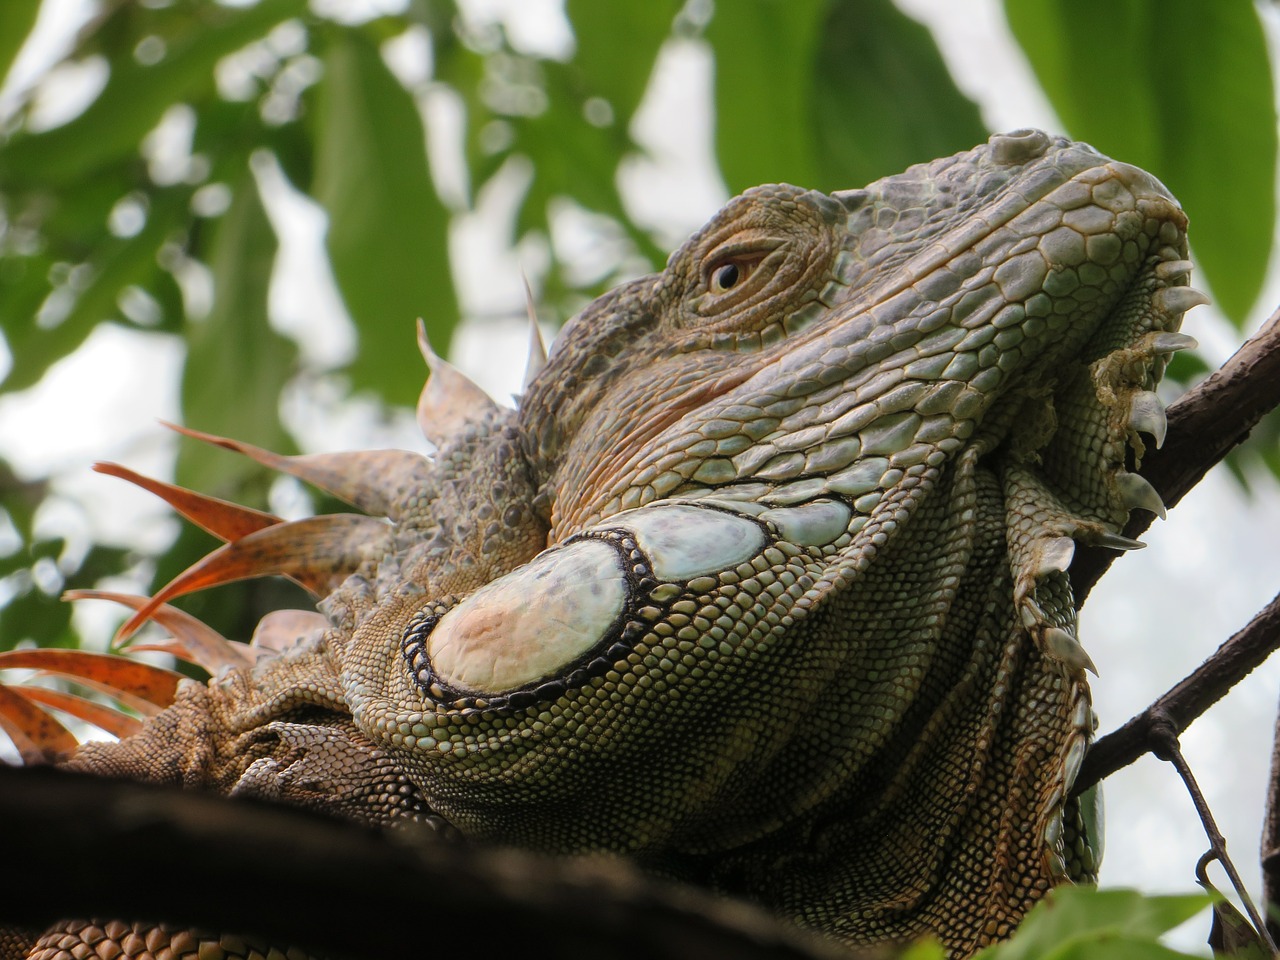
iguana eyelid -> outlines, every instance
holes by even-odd
[[[768,275],[772,275],[785,257],[789,244],[786,240],[771,239],[766,241],[755,240],[734,242],[719,249],[706,259],[707,265],[703,273],[703,294],[701,307],[718,308],[738,301],[744,293],[756,288]],[[741,274],[729,288],[717,289],[717,276],[725,266],[738,266]]]

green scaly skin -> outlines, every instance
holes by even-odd
[[[788,186],[758,187],[733,200],[656,274],[619,286],[570,322],[516,411],[468,409],[428,470],[379,478],[392,532],[322,604],[331,627],[279,657],[180,692],[177,702],[132,739],[82,747],[72,767],[326,808],[364,822],[428,821],[453,834],[559,854],[612,851],[657,873],[741,897],[852,945],[936,935],[959,957],[1008,934],[1034,901],[1060,881],[1090,878],[1095,865],[1079,811],[1065,799],[1094,725],[1067,569],[1074,543],[1133,546],[1116,535],[1132,507],[1159,508],[1132,467],[1163,418],[1153,394],[1189,305],[1184,214],[1154,177],[1077,144],[1022,130],[855,190],[824,194]],[[64,924],[32,956],[62,957],[75,928]]]

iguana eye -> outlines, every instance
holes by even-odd
[[[740,254],[714,264],[708,271],[707,289],[714,296],[724,294],[741,286],[751,275],[766,255],[762,254]]]
[[[712,292],[717,293],[729,290],[738,283],[742,272],[739,266],[735,263],[729,263],[718,268],[713,275],[711,285]]]

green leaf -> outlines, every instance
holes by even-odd
[[[705,33],[715,55],[716,150],[722,174],[734,194],[755,184],[779,181],[817,187],[817,165],[811,122],[814,91],[814,67],[820,32],[829,5],[827,0],[740,0],[731,7],[720,4]]]
[[[640,102],[662,43],[668,36],[679,5],[668,1],[624,4],[601,3],[597,0],[568,0],[565,7],[577,41],[573,64],[580,76],[582,97],[598,96],[608,101],[614,109],[616,122],[625,126]]]
[[[238,182],[233,183],[233,202],[217,224],[210,251],[210,266],[213,276],[213,303],[209,316],[189,324],[188,353],[183,373],[181,395],[184,417],[195,428],[284,451],[292,444],[279,421],[278,404],[281,389],[294,371],[297,350],[291,341],[269,328],[267,308],[268,292],[277,243],[252,177],[246,168]],[[216,496],[237,500],[249,478],[261,478],[262,470],[249,461],[193,441],[182,442],[176,468],[177,482]]]
[[[338,286],[359,333],[359,353],[350,371],[355,387],[376,389],[388,402],[410,404],[415,400],[424,379],[424,366],[414,347],[414,318],[424,317],[434,348],[443,355],[457,321],[457,308],[448,265],[448,214],[433,189],[426,155],[424,129],[414,100],[387,68],[377,48],[361,34],[348,30],[334,32],[324,58],[325,76],[316,89],[315,179],[311,192],[330,214],[327,244]]]
[[[861,186],[911,165],[971,147],[988,136],[976,106],[955,87],[928,29],[901,13],[890,0],[805,0],[785,3],[780,0],[748,0],[719,8],[706,32],[715,52],[716,143],[721,170],[731,190],[736,192],[762,182],[784,181],[829,190]]]
[[[40,0],[5,0],[0,6],[0,82],[5,79],[18,53],[22,47],[35,23],[40,7]]]
[[[932,939],[925,939],[912,944],[903,949],[901,953],[897,955],[897,960],[946,960],[946,951],[940,942]]]
[[[460,98],[464,106],[466,129],[464,137],[464,159],[468,179],[467,190],[472,190],[474,185],[486,181],[501,165],[507,154],[503,150],[494,151],[484,144],[482,132],[494,118],[492,112],[479,94],[486,72],[485,58],[467,46],[450,30],[445,30],[441,35],[433,35],[434,80],[450,87]]]
[[[125,560],[126,550],[94,544],[79,560],[78,566],[71,568],[63,538],[37,539],[33,530],[35,514],[50,489],[47,481],[24,481],[14,473],[8,463],[0,458],[0,526],[10,522],[19,542],[11,551],[0,554],[0,580],[12,594],[0,607],[0,650],[9,649],[21,642],[31,640],[41,646],[77,646],[78,642],[70,627],[71,606],[37,588],[33,568],[41,560],[57,560],[57,575],[66,589],[92,587],[103,577],[119,571]]]
[[[13,303],[0,302],[3,312],[0,317],[13,358],[13,368],[0,386],[0,391],[15,391],[34,385],[51,365],[77,348],[99,322],[117,317],[117,296],[126,285],[147,286],[159,273],[155,258],[158,249],[172,230],[177,219],[185,210],[189,190],[176,189],[154,195],[146,224],[138,234],[128,238],[109,237],[99,245],[86,265],[92,274],[88,284],[78,292],[69,313],[56,325],[44,328],[31,321],[31,312],[21,312],[22,303],[30,304],[30,299]],[[31,300],[39,289],[48,294],[49,286],[43,277],[30,277],[31,287],[25,292]]]
[[[0,610],[0,649],[8,649],[25,640],[33,640],[40,646],[76,646],[75,639],[70,630],[70,605],[44,593],[27,582]]]
[[[1170,960],[1187,956],[1159,945],[1157,938],[1210,906],[1211,898],[1202,894],[1175,896],[1148,896],[1136,891],[1119,889],[1103,890],[1085,886],[1061,886],[1034,907],[1011,940],[980,952],[977,960],[1087,960],[1095,958]]]
[[[617,170],[620,158],[634,146],[621,125],[597,128],[583,120],[579,102],[568,91],[569,78],[561,64],[547,64],[548,109],[536,117],[512,119],[516,133],[515,149],[536,159],[532,169],[533,180],[522,204],[516,226],[521,233],[531,229],[549,230],[547,218],[548,204],[556,197],[569,197],[586,209],[613,218],[635,244],[639,252],[658,267],[665,258],[665,251],[659,250],[650,237],[629,219],[617,188]]]
[[[1254,5],[1246,0],[1131,0],[1118,4],[1108,0],[1004,0],[1008,20],[1055,109],[1072,136],[1090,142],[1109,155],[1152,171],[1179,197],[1191,220],[1190,241],[1220,307],[1236,325],[1242,324],[1262,288],[1274,226],[1277,120],[1270,66],[1263,31]]]
[[[155,65],[141,65],[133,56],[133,44],[122,44],[111,58],[111,74],[103,91],[85,111],[67,124],[39,134],[16,136],[0,153],[0,178],[11,185],[36,182],[65,184],[90,175],[97,167],[122,155],[136,152],[143,136],[153,129],[169,106],[214,87],[213,69],[220,59],[263,37],[277,23],[306,13],[307,0],[263,0],[250,7],[228,7],[218,4],[199,4],[187,19],[181,35],[170,39],[167,55]],[[124,15],[130,5],[125,5],[117,15]]]
[[[1213,905],[1213,922],[1208,942],[1215,956],[1229,957],[1233,960],[1274,960],[1273,954],[1252,922],[1210,884],[1205,887],[1219,898]]]
[[[814,99],[808,115],[817,145],[819,186],[826,190],[861,186],[875,179],[900,172],[911,165],[964,150],[984,141],[989,134],[977,106],[956,87],[928,28],[902,13],[890,0],[848,0],[832,4],[821,32],[817,52]]]
[[[0,330],[5,334],[6,342],[11,341],[16,331],[19,337],[34,326],[32,320],[50,290],[49,274],[56,261],[46,253],[41,251],[28,256],[16,255],[0,258]],[[10,370],[9,377],[15,375]]]

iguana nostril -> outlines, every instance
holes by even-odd
[[[1008,165],[1023,163],[1042,156],[1048,147],[1050,142],[1048,135],[1037,129],[1024,128],[1003,134],[995,134],[989,140],[993,150],[993,159],[998,163]]]

